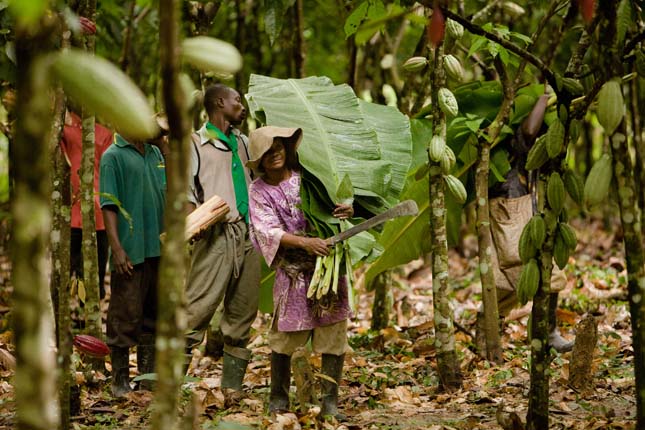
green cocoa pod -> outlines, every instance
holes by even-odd
[[[528,224],[530,230],[530,234],[531,240],[533,244],[536,248],[540,249],[546,237],[546,225],[544,220],[542,216],[536,213],[530,220]]]
[[[550,125],[546,135],[546,147],[547,153],[550,158],[554,158],[558,156],[562,151],[564,144],[564,137],[565,131],[564,126],[560,120],[556,119]]]
[[[519,255],[522,263],[528,262],[532,258],[534,258],[537,252],[537,248],[535,246],[532,241],[531,235],[531,231],[529,223],[527,223],[524,228],[520,236],[518,247]]]
[[[557,172],[553,172],[549,178],[547,184],[547,200],[551,208],[556,214],[560,214],[562,210],[564,204],[565,198],[565,191],[564,184],[560,176]]]
[[[454,152],[449,146],[445,145],[444,152],[440,162],[441,169],[443,174],[448,175],[454,166],[456,162],[456,158]]]
[[[560,269],[564,269],[568,262],[569,256],[569,248],[565,243],[560,233],[557,233],[554,240],[553,255],[554,259],[557,265]]]
[[[431,160],[436,162],[440,162],[443,157],[445,150],[446,146],[445,141],[443,137],[438,135],[434,135],[431,139],[428,150],[429,156]]]
[[[546,148],[546,134],[545,134],[537,138],[537,139],[527,155],[527,160],[525,166],[526,170],[534,170],[540,168],[549,158]]]
[[[576,204],[582,206],[584,202],[584,185],[581,178],[572,169],[567,169],[564,173],[563,180],[565,188],[569,195]]]
[[[574,78],[568,77],[564,77],[562,80],[563,88],[567,91],[572,95],[576,97],[582,95],[584,92],[584,88],[580,82],[580,81]]]
[[[523,267],[518,283],[518,287],[517,291],[518,299],[523,306],[525,304],[535,296],[539,287],[540,277],[539,267],[536,259],[530,259]]]
[[[449,77],[458,81],[463,81],[464,77],[464,72],[460,62],[457,58],[449,54],[444,56],[444,68]]]
[[[203,72],[230,73],[236,73],[242,66],[242,57],[236,47],[228,43],[211,37],[203,36],[198,36],[184,39],[181,46],[181,52],[184,60],[191,65]]]
[[[428,63],[427,58],[420,56],[415,56],[417,57],[412,57],[405,61],[402,67],[407,72],[415,72],[420,71],[424,69]]]
[[[443,177],[446,184],[450,192],[458,203],[462,204],[466,202],[467,197],[467,193],[465,188],[463,184],[459,179],[454,176],[450,175],[444,175]]]
[[[606,136],[611,136],[622,121],[625,115],[625,106],[619,80],[612,80],[605,83],[598,94],[598,103],[597,114],[598,120],[605,130]]]
[[[513,2],[509,1],[503,1],[502,6],[503,10],[512,18],[517,18],[525,13],[525,9]]]
[[[77,102],[90,112],[101,117],[127,139],[145,140],[155,136],[158,132],[158,127],[154,119],[154,115],[146,98],[140,89],[120,69],[110,62],[100,57],[88,54],[83,51],[73,49],[56,54],[52,66],[52,71],[54,75],[60,82],[66,94]]]
[[[458,115],[458,104],[456,99],[453,94],[449,89],[445,88],[440,88],[438,92],[438,99],[439,105],[443,113],[451,117],[454,117]]]
[[[613,174],[612,162],[611,157],[607,154],[603,154],[600,159],[595,162],[585,182],[584,189],[584,194],[585,204],[589,207],[597,204],[601,202],[607,197]]]
[[[577,239],[575,231],[569,224],[562,222],[558,224],[558,231],[560,236],[562,237],[563,241],[569,250],[574,251],[576,247],[577,243]]]
[[[449,18],[446,22],[446,30],[449,36],[453,38],[455,40],[459,40],[463,36],[464,30],[463,26],[457,22]]]

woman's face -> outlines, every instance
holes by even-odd
[[[266,172],[272,171],[276,171],[284,169],[286,164],[286,150],[282,138],[275,138],[271,147],[263,156],[261,161],[261,165]]]

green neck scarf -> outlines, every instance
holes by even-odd
[[[232,132],[229,137],[217,127],[207,121],[206,128],[210,136],[224,142],[232,152],[232,177],[236,200],[236,206],[241,216],[248,222],[248,195],[246,179],[243,165],[238,153],[238,144],[236,136]]]

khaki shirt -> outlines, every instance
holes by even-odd
[[[192,136],[191,147],[191,174],[189,182],[190,188],[187,199],[196,206],[200,205],[197,196],[197,187],[194,179],[197,174],[204,193],[204,202],[215,194],[225,200],[230,209],[224,222],[235,222],[242,218],[237,209],[234,187],[232,177],[232,153],[225,143],[217,139],[211,139],[204,125]],[[248,139],[238,130],[233,128],[233,132],[238,140],[238,154],[244,166],[248,160]],[[247,190],[251,180],[250,171],[245,167],[245,175],[247,183]]]

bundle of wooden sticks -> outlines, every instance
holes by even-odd
[[[185,236],[187,241],[193,241],[198,234],[207,229],[214,224],[223,220],[230,209],[226,202],[220,197],[215,195],[201,205],[186,217],[186,225]]]

